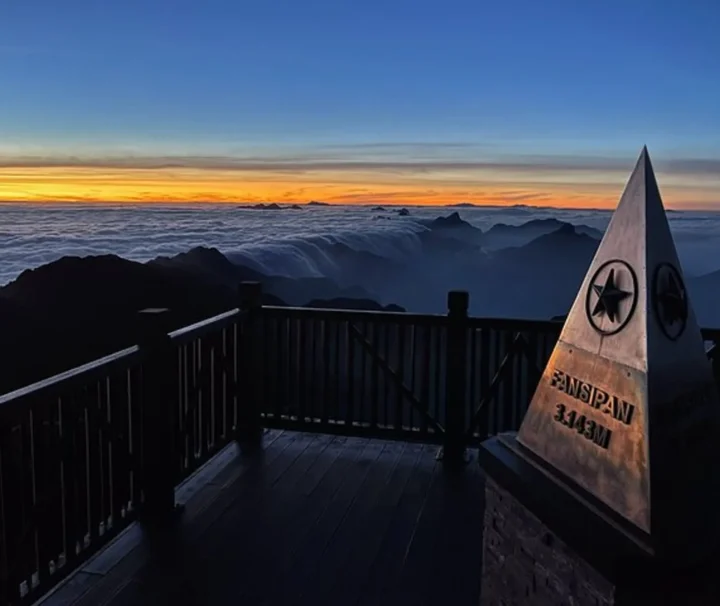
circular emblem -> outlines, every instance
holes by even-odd
[[[636,274],[627,262],[620,260],[611,260],[602,264],[591,278],[586,295],[586,315],[591,326],[599,333],[606,336],[618,333],[626,326],[633,314],[637,303],[638,291]]]
[[[688,307],[686,291],[680,272],[672,265],[668,263],[661,263],[656,269],[654,273],[652,291],[654,311],[660,328],[665,336],[674,341],[678,339],[684,331],[687,323]]]

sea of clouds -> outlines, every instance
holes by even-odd
[[[396,207],[387,207],[385,212],[357,206],[310,206],[295,210],[257,210],[228,205],[37,205],[3,204],[0,208],[0,285],[13,280],[24,270],[50,262],[66,255],[77,256],[115,254],[132,260],[145,261],[161,255],[173,255],[201,245],[216,247],[232,260],[254,266],[266,273],[295,277],[329,275],[334,260],[325,253],[329,244],[341,242],[357,250],[365,250],[394,259],[411,258],[419,249],[418,233],[427,228],[416,220],[437,218],[458,210],[463,219],[484,230],[498,223],[518,225],[530,220],[552,217],[578,225],[582,224],[605,230],[611,213],[604,211],[522,207],[449,208],[445,207],[409,207],[410,216],[398,216]],[[689,277],[720,270],[720,212],[669,212],[669,219],[684,270]]]

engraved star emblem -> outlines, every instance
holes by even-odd
[[[685,295],[684,291],[678,282],[674,274],[668,273],[668,278],[664,288],[657,295],[658,301],[664,320],[671,325],[678,321],[684,321],[686,317]]]
[[[613,323],[617,321],[619,314],[619,303],[628,297],[633,293],[619,289],[615,280],[615,270],[614,268],[609,271],[604,284],[593,284],[592,287],[598,298],[596,303],[592,311],[592,316],[599,316],[606,315],[609,320]]]

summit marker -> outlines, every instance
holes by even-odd
[[[485,474],[485,503],[480,606],[545,606],[552,604],[635,606],[642,604],[720,604],[720,585],[716,580],[720,557],[720,407],[715,377],[719,363],[710,364],[691,304],[648,152],[644,147],[584,279],[519,429],[483,440],[478,449],[478,460]]]
[[[643,149],[580,289],[521,426],[517,441],[540,459],[652,538],[651,543],[686,550],[697,538],[685,540],[702,501],[710,502],[718,478],[720,431],[717,389],[688,293],[647,149]]]

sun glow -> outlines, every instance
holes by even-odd
[[[265,167],[261,169],[214,166],[183,166],[113,167],[76,165],[24,166],[19,162],[0,166],[0,201],[35,202],[212,202],[245,203],[274,202],[301,203],[314,200],[340,204],[373,204],[442,205],[462,202],[491,205],[510,205],[514,204],[582,208],[611,208],[615,205],[624,185],[622,172],[597,171],[537,171],[531,166],[524,170],[488,167],[423,170],[404,170],[395,166],[386,169],[381,166],[339,168]],[[720,201],[720,183],[713,180],[697,180],[675,175],[659,176],[663,195],[668,206],[704,208]]]

